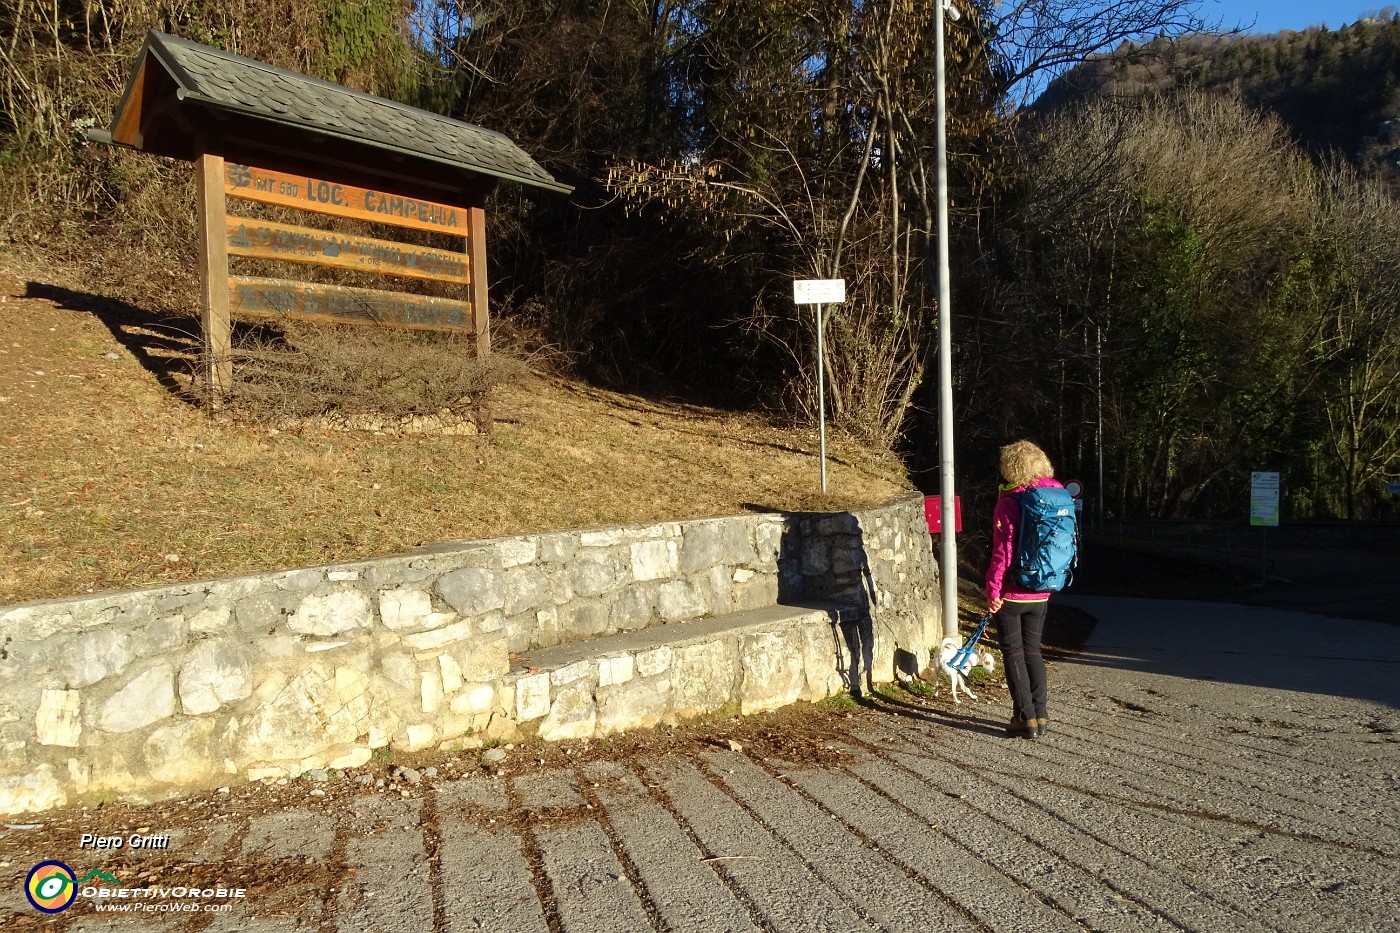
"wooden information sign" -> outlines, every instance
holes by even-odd
[[[461,302],[429,296],[247,276],[231,276],[229,282],[229,304],[231,314],[242,317],[269,318],[288,318],[329,323],[366,323],[409,329],[453,329],[471,332],[472,322]]]
[[[231,197],[290,207],[342,217],[389,224],[415,229],[468,235],[467,209],[395,195],[389,193],[248,166],[228,164],[225,168],[225,192]]]
[[[406,277],[464,283],[469,282],[467,256],[463,253],[404,244],[393,241],[354,236],[268,221],[229,217],[227,221],[228,255],[313,264]]]
[[[247,165],[225,163],[221,157],[206,153],[197,160],[204,292],[205,378],[210,398],[216,401],[232,386],[230,317],[275,318],[451,331],[473,334],[478,358],[489,354],[483,211],[481,207],[453,205]],[[258,259],[364,272],[393,277],[444,282],[463,291],[461,300],[400,292],[273,278],[229,275],[229,257]],[[226,197],[458,237],[462,252],[264,220],[227,215]]]

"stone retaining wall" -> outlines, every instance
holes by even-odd
[[[866,678],[887,682],[897,666],[917,670],[939,635],[937,576],[920,497],[857,513],[766,514],[442,544],[401,556],[0,608],[0,814],[40,810],[88,798],[152,799],[225,783],[363,765],[382,747],[409,752],[471,748],[540,731],[522,715],[510,658],[519,652],[814,597],[839,603],[862,615]]]

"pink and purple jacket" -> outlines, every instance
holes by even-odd
[[[1027,592],[1017,589],[1012,574],[1016,558],[1017,532],[1020,519],[1020,506],[1017,494],[1029,488],[1061,487],[1060,483],[1051,477],[1042,477],[1022,486],[1001,488],[993,517],[994,530],[988,570],[986,576],[985,596],[989,602],[998,598],[1013,602],[1035,602],[1049,600],[1050,592]]]

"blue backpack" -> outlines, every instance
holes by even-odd
[[[1018,586],[1029,592],[1057,592],[1070,584],[1077,561],[1077,518],[1073,499],[1066,489],[1056,487],[1024,489],[1018,496],[1021,508],[1014,576]]]

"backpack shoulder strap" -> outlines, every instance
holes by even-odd
[[[1018,506],[1018,510],[1014,559],[1014,568],[1019,570],[1023,568],[1026,551],[1026,543],[1031,523],[1028,519],[1028,510],[1033,493],[1033,489],[1027,488],[1015,494]]]

